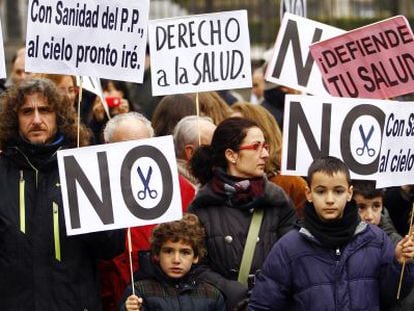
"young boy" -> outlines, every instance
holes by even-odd
[[[126,290],[123,296],[129,298],[121,300],[121,304],[125,302],[121,309],[129,311],[157,310],[172,311],[176,310],[225,311],[224,299],[220,291],[212,285],[201,280],[197,277],[201,272],[195,265],[205,254],[204,238],[204,231],[196,215],[186,213],[181,220],[158,225],[152,232],[151,249],[155,263],[150,262],[151,258],[147,255],[147,262],[140,262],[141,271],[136,277],[140,280],[134,282],[134,287],[136,295],[132,295],[132,289],[130,285]]]
[[[384,231],[395,245],[396,244],[403,239],[403,238],[396,230],[386,208],[383,204],[385,191],[384,189],[376,188],[376,184],[375,181],[369,180],[355,180],[352,182],[353,188],[353,198],[358,208],[359,214],[361,219],[366,222],[376,225]],[[405,298],[399,301],[398,304],[389,309],[389,311],[410,311],[414,310],[414,290],[411,290],[410,294]],[[393,206],[389,207],[393,209]]]
[[[341,161],[333,156],[314,160],[308,171],[308,187],[306,191],[307,203],[304,209],[304,226],[298,231],[293,229],[277,242],[269,254],[256,281],[249,304],[249,310],[304,310],[308,311],[337,310],[380,310],[380,303],[393,303],[396,299],[402,262],[407,261],[403,280],[401,298],[408,293],[414,278],[414,269],[411,259],[414,255],[414,242],[407,236],[395,247],[383,231],[377,227],[360,221],[357,208],[352,198],[353,192],[348,167]]]
[[[402,236],[398,234],[398,233],[389,215],[388,211],[383,205],[385,190],[383,189],[376,188],[376,183],[372,180],[355,180],[352,182],[353,188],[353,198],[357,206],[361,220],[371,224],[376,225],[386,232],[388,236],[395,244],[402,240]]]

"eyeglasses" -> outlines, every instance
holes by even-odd
[[[240,145],[239,150],[248,150],[261,151],[264,149],[267,151],[269,151],[269,144],[265,142],[255,142],[255,143],[248,145],[241,146]]]

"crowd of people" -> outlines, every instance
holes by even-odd
[[[74,76],[26,73],[24,69],[24,49],[19,49],[12,61],[10,74],[0,94],[0,204],[0,310],[337,310],[414,310],[414,234],[409,226],[414,197],[414,185],[376,190],[375,181],[351,180],[349,169],[343,161],[331,156],[316,158],[310,166],[306,177],[281,175],[282,134],[284,95],[293,91],[280,86],[266,88],[262,68],[254,68],[252,93],[249,102],[226,92],[209,92],[155,97],[151,95],[149,64],[142,85],[102,79],[102,87],[110,113],[105,111],[101,98],[86,91],[78,110],[79,89]],[[61,149],[149,138],[173,134],[179,181],[183,219],[171,222],[131,228],[133,281],[131,285],[130,258],[125,229],[68,236],[66,231],[56,152]]]

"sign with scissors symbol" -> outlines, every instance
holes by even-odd
[[[363,146],[362,147],[358,147],[356,150],[357,155],[362,156],[365,152],[365,148],[367,151],[368,156],[372,157],[375,155],[375,151],[374,149],[369,147],[368,144],[369,140],[370,140],[372,135],[374,131],[374,126],[372,125],[369,131],[367,136],[365,136],[365,133],[361,123],[359,126],[359,131],[363,142]]]
[[[144,189],[139,191],[138,192],[138,198],[141,200],[145,199],[147,196],[146,192],[147,193],[148,191],[148,194],[151,199],[155,199],[158,195],[157,191],[153,189],[152,191],[149,187],[149,183],[151,178],[152,172],[152,167],[150,166],[146,177],[144,179],[143,171],[142,173],[141,167],[138,166],[137,171],[140,178],[144,186]]]

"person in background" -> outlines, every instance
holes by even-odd
[[[404,238],[396,230],[389,215],[388,210],[383,204],[385,189],[379,188],[377,190],[375,181],[369,180],[355,180],[352,182],[354,191],[353,198],[357,205],[361,219],[366,222],[371,224],[376,225],[386,232],[388,236],[395,245]],[[409,295],[403,299],[398,301],[396,305],[389,308],[383,308],[381,309],[392,311],[409,311],[414,310],[414,290],[412,289]]]
[[[42,77],[50,80],[54,82],[59,90],[65,95],[68,96],[69,99],[73,106],[77,109],[77,103],[76,101],[79,89],[78,88],[76,84],[76,77],[71,75],[55,74],[34,74],[34,76],[38,77]]]
[[[214,124],[217,125],[229,117],[231,113],[231,109],[230,108],[217,92],[212,91],[208,92],[204,92],[198,93],[198,99],[200,110],[200,115],[203,115],[209,117],[213,120]],[[197,94],[193,93],[188,94],[192,99],[195,104],[197,100]]]
[[[266,164],[266,173],[268,180],[281,187],[292,200],[296,209],[296,214],[299,219],[303,218],[302,212],[306,202],[305,190],[306,188],[306,181],[301,176],[289,176],[281,174],[282,140],[282,134],[280,128],[271,114],[264,108],[259,105],[253,105],[249,103],[237,103],[230,107],[234,111],[232,116],[240,116],[254,121],[259,125],[263,132],[266,141],[269,145],[269,158]]]
[[[102,277],[101,280],[101,293],[104,311],[115,311],[124,290],[131,280],[128,245],[126,239],[125,244],[125,252],[109,261],[101,261],[99,265]],[[130,112],[117,115],[108,121],[103,131],[103,135],[105,143],[112,143],[132,140],[145,139],[153,137],[154,131],[149,120],[142,114],[135,112]],[[150,249],[150,236],[155,225],[139,226],[131,228],[132,256],[132,261],[133,271],[139,270],[138,257],[138,251]],[[195,194],[193,187],[183,178],[179,176],[179,184],[181,192],[181,200],[183,211],[186,211],[187,207],[192,200]]]
[[[393,242],[396,243],[402,239],[402,236],[397,231],[389,215],[388,209],[383,204],[385,192],[385,189],[380,188],[376,189],[376,182],[371,180],[352,180],[353,190],[353,198],[357,205],[360,217],[365,222],[378,226],[385,231]]]
[[[254,105],[260,104],[263,102],[264,98],[264,93],[265,83],[263,70],[262,68],[258,68],[253,71],[252,80],[252,88],[249,102]]]
[[[155,110],[151,121],[155,132],[155,136],[159,136],[172,135],[175,127],[178,122],[184,117],[189,115],[193,115],[197,114],[195,101],[192,100],[188,95],[184,94],[179,94],[175,95],[170,95],[166,96],[160,101]]]
[[[80,146],[89,145],[90,132],[81,123],[79,129],[76,120],[76,113],[68,98],[60,93],[54,83],[47,79],[27,79],[10,87],[1,98],[2,109],[0,114],[0,190],[2,197],[0,204],[0,272],[1,310],[100,310],[102,306],[99,294],[99,278],[96,262],[100,259],[109,259],[123,252],[125,236],[123,230],[105,231],[94,233],[68,236],[66,231],[57,158],[57,150],[77,147],[78,129]]]
[[[402,185],[402,186],[386,188],[384,199],[384,206],[390,207],[389,210],[390,216],[399,234],[403,236],[409,232],[410,228],[411,212],[413,208],[414,200],[414,185]]]
[[[108,106],[110,117],[113,117],[119,114],[130,112],[129,95],[125,82],[121,81],[101,79],[102,89]],[[93,142],[96,144],[103,143],[102,130],[109,119],[106,113],[100,97],[96,96],[87,120],[87,124],[94,134],[94,138]]]
[[[190,171],[189,162],[196,150],[201,145],[210,145],[213,134],[216,127],[211,118],[207,117],[191,115],[183,118],[179,121],[174,130],[174,142],[176,154],[178,170],[179,174],[185,178],[196,190],[199,183]]]
[[[25,47],[20,47],[16,52],[12,59],[11,64],[11,69],[9,75],[9,79],[6,81],[5,86],[7,88],[11,86],[19,83],[32,76],[32,74],[28,72],[26,72],[25,67],[25,54],[26,50]]]
[[[202,185],[189,208],[189,212],[194,213],[198,216],[206,231],[207,251],[207,263],[221,278],[212,278],[211,282],[220,288],[226,296],[229,311],[239,303],[239,297],[232,297],[225,288],[226,281],[238,281],[242,257],[245,247],[247,234],[254,214],[263,213],[263,218],[255,245],[254,258],[247,268],[248,274],[248,279],[244,286],[246,290],[254,285],[255,274],[260,270],[265,259],[273,244],[281,237],[293,228],[296,219],[293,204],[281,188],[268,181],[265,172],[266,163],[269,156],[268,145],[260,128],[255,122],[242,118],[228,118],[219,124],[213,135],[211,146],[203,145],[198,148],[190,161],[190,166],[194,175]]]
[[[407,263],[401,289],[401,297],[406,296],[411,289],[414,278],[414,244],[413,237],[406,236],[395,246],[382,229],[360,220],[357,206],[352,199],[353,191],[348,167],[340,160],[333,156],[314,159],[308,170],[308,186],[306,193],[308,202],[305,207],[303,227],[298,230],[293,230],[280,239],[273,247],[266,260],[258,277],[250,299],[248,310],[304,310],[308,311],[333,310],[378,310],[395,302],[400,278],[401,265]]]
[[[153,231],[151,241],[152,259],[149,254],[141,254],[140,259],[144,261],[141,265],[141,269],[136,276],[134,286],[136,295],[132,295],[132,285],[128,286],[121,301],[121,310],[131,311],[146,310],[173,311],[225,311],[225,304],[223,296],[219,290],[201,278],[200,268],[196,264],[205,256],[204,231],[197,217],[192,214],[185,214],[181,220],[160,224]]]

